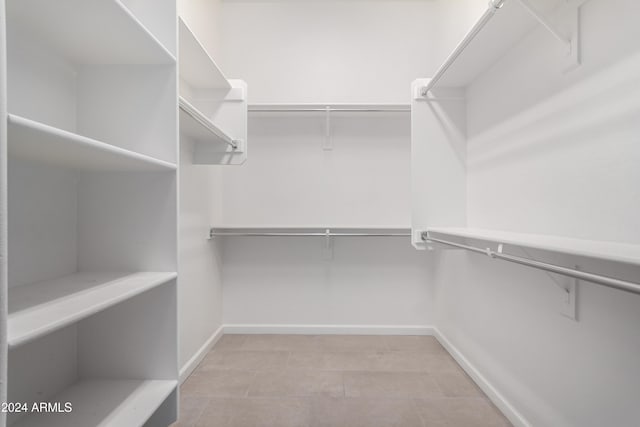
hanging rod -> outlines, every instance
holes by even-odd
[[[329,104],[325,105],[249,105],[248,110],[250,112],[261,112],[265,113],[272,112],[357,112],[410,112],[412,108],[408,105],[332,105]]]
[[[425,86],[421,88],[421,96],[427,96],[429,92],[436,84],[453,64],[462,53],[502,6],[506,0],[490,0],[488,8],[476,23],[460,42],[431,79]]]
[[[184,98],[180,96],[179,101],[179,108],[197,122],[208,130],[225,143],[231,146],[234,150],[238,148],[238,142],[240,141],[235,140],[227,135],[218,128],[199,111]]]
[[[397,231],[385,232],[361,232],[357,231],[353,232],[335,232],[330,230],[313,232],[307,231],[293,232],[295,231],[218,231],[214,227],[210,231],[210,238],[219,237],[292,237],[410,237],[411,233],[409,229]]]
[[[640,294],[640,284],[611,277],[592,273],[535,260],[530,259],[507,254],[502,252],[502,244],[499,245],[497,251],[488,248],[481,248],[441,239],[433,237],[429,231],[421,233],[422,240],[440,243],[446,245],[463,249],[473,252],[480,253],[488,256],[494,258],[515,263],[522,265],[587,281],[616,289],[638,294]]]

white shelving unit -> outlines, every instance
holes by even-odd
[[[175,64],[175,57],[141,22],[120,0],[61,0],[54,2],[39,0],[26,0],[18,1],[8,0],[7,5],[7,12],[12,22],[8,25],[16,25],[36,34],[66,58],[76,63],[93,64]]]
[[[0,128],[6,131],[7,141],[2,140],[0,158],[7,159],[8,169],[2,168],[2,193],[7,195],[0,217],[7,220],[8,238],[2,229],[2,262],[10,260],[0,282],[2,295],[7,295],[8,313],[0,312],[2,359],[8,365],[7,378],[1,372],[0,393],[4,402],[72,402],[74,412],[51,415],[38,413],[9,414],[0,420],[0,426],[46,426],[84,427],[108,425],[169,425],[176,419],[178,374],[177,345],[177,211],[178,118],[176,13],[174,1],[144,2],[128,0],[7,0],[0,2],[5,25],[0,28],[7,49],[0,54],[8,72],[1,73],[8,90],[2,90]]]
[[[161,381],[122,380],[116,381],[100,380],[78,382],[62,392],[52,400],[59,402],[70,402],[74,410],[68,414],[40,414],[18,422],[14,426],[23,427],[65,427],[69,425],[83,425],[143,426],[159,405],[175,390],[178,382],[169,380]]]
[[[630,292],[640,293],[640,285],[635,281],[629,281],[594,271],[587,272],[580,269],[503,252],[503,245],[534,249],[551,253],[640,266],[640,245],[620,242],[578,239],[566,236],[539,235],[493,230],[467,228],[467,180],[466,89],[518,44],[534,28],[540,24],[547,36],[555,39],[559,51],[550,53],[566,57],[566,61],[557,58],[555,64],[565,64],[564,72],[579,65],[579,22],[581,1],[542,0],[534,2],[526,0],[492,0],[485,12],[431,78],[415,80],[412,85],[413,98],[412,103],[412,243],[418,249],[438,249],[455,248],[488,255],[494,258]],[[469,244],[468,239],[492,243],[479,245]]]
[[[181,138],[187,138],[194,143],[194,164],[220,164],[235,165],[244,163],[247,156],[247,86],[242,80],[228,80],[221,70],[182,18],[179,18],[180,125]]]
[[[10,347],[15,347],[73,323],[157,286],[165,284],[176,278],[177,273],[161,272],[125,273],[78,273],[58,279],[50,280],[23,286],[14,287],[9,290],[8,342]]]
[[[436,247],[421,240],[421,233],[433,227],[464,227],[466,223],[466,150],[466,88],[537,27],[542,26],[549,37],[556,39],[559,57],[566,57],[566,69],[579,65],[579,6],[584,1],[540,0],[533,2],[525,0],[492,0],[484,13],[471,28],[431,78],[417,79],[412,84],[412,203],[413,245],[418,249],[432,249]]]
[[[176,170],[176,164],[160,160],[85,137],[28,119],[10,114],[8,118],[9,151],[12,155],[36,161],[85,170],[159,171]]]

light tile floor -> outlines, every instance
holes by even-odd
[[[511,425],[433,337],[421,336],[325,336],[287,335],[224,335],[182,387],[180,420],[173,426],[241,427],[502,427]]]

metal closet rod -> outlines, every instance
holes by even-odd
[[[425,86],[421,88],[421,96],[427,96],[428,92],[432,89],[468,46],[503,5],[505,0],[493,0],[489,2],[489,6],[485,12],[457,46]]]
[[[579,279],[602,285],[608,287],[633,293],[640,294],[640,284],[611,277],[582,271],[557,265],[521,257],[516,256],[503,253],[500,245],[498,251],[494,251],[489,248],[480,248],[433,237],[429,231],[422,233],[421,237],[423,241],[428,241],[435,242],[451,246],[486,255],[490,257],[507,261],[530,267]]]
[[[269,113],[270,112],[411,112],[411,107],[355,107],[351,108],[347,107],[333,107],[329,106],[325,107],[276,107],[272,108],[257,106],[249,106],[248,111],[253,112]]]
[[[226,236],[249,237],[411,237],[411,232],[374,232],[370,233],[362,232],[333,232],[329,231],[325,232],[240,232],[217,232],[211,229],[210,237],[222,237]]]
[[[238,148],[238,141],[231,138],[223,133],[207,120],[202,118],[197,110],[190,104],[182,98],[180,98],[179,103],[179,108],[200,124],[224,142],[230,146],[235,150]]]

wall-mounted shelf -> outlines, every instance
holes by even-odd
[[[193,88],[202,89],[223,89],[230,90],[231,86],[221,70],[189,28],[182,18],[179,18],[179,49],[180,55],[179,70],[180,77]]]
[[[493,230],[468,228],[442,227],[428,228],[429,232],[447,236],[472,239],[517,246],[577,256],[636,265],[640,265],[640,244],[635,244],[573,238],[549,235],[529,234]]]
[[[244,163],[247,157],[247,87],[244,81],[227,79],[222,71],[182,18],[179,18],[179,66],[180,88],[179,110],[181,136],[191,139],[194,143],[194,150],[193,162],[197,164],[215,164],[236,165]]]
[[[230,136],[184,98],[180,97],[179,101],[180,115],[180,128],[182,132],[198,141],[203,142],[223,143],[229,145],[234,151],[241,152],[241,147],[242,141],[235,139]]]
[[[8,147],[9,153],[24,158],[50,164],[84,170],[113,171],[160,171],[175,170],[177,165],[137,153],[63,130],[32,120],[18,116],[8,114]]]
[[[8,343],[11,348],[20,345],[80,320],[125,300],[176,278],[178,274],[171,272],[142,272],[140,273],[78,273],[58,279],[40,282],[28,285],[16,286],[9,289]]]
[[[429,90],[442,87],[465,87],[493,64],[528,33],[541,24],[551,32],[551,36],[565,40],[559,40],[561,46],[568,42],[570,47],[565,52],[574,62],[578,62],[577,33],[577,25],[571,21],[571,34],[566,36],[559,34],[553,25],[547,21],[545,17],[567,2],[562,0],[535,0],[535,10],[528,0],[491,0],[489,4],[487,11],[483,14],[436,72],[428,83],[415,96],[426,96]],[[570,6],[575,8],[576,24],[577,22],[577,6]]]
[[[175,58],[137,18],[119,0],[60,0],[55,2],[38,0],[7,1],[7,13],[12,19],[10,25],[18,25],[35,33],[45,40],[64,56],[76,63],[83,64],[168,64],[175,63]]]
[[[504,250],[503,245],[510,245],[548,251],[561,254],[636,265],[640,265],[640,244],[633,244],[572,238],[544,235],[527,234],[478,229],[456,228],[431,228],[427,231],[422,233],[422,240],[429,243],[437,243],[486,255],[490,257],[550,272],[556,273],[620,290],[640,294],[640,283],[568,267],[510,254]],[[495,244],[496,248],[475,246],[464,242],[456,241],[455,238],[487,241]],[[447,238],[452,236],[454,240]]]
[[[15,423],[14,427],[56,427],[79,426],[128,426],[135,427],[142,426],[170,394],[176,389],[178,381],[173,380],[90,380],[77,382],[50,400],[54,402],[70,402],[74,410],[70,413],[45,413],[29,415]]]

